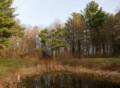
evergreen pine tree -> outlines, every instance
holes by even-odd
[[[18,30],[20,29],[20,25],[19,27],[17,23],[15,20],[15,16],[14,11],[15,13],[15,8],[12,7],[13,0],[0,0],[0,47],[6,46],[8,43],[7,42],[8,38],[9,38],[13,35],[17,33],[15,32],[20,32]]]

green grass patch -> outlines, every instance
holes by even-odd
[[[0,59],[0,76],[4,75],[15,69],[22,67],[26,67],[31,65],[35,62],[29,59]]]

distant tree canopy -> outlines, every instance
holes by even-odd
[[[103,8],[99,6],[99,4],[94,1],[89,2],[84,10],[79,13],[78,12],[74,12],[64,24],[60,23],[60,21],[57,21],[49,27],[45,28],[44,28],[40,31],[39,32],[39,28],[35,27],[31,28],[33,30],[23,31],[21,30],[25,29],[21,26],[20,22],[15,20],[15,16],[16,17],[14,13],[15,9],[11,7],[13,0],[0,0],[0,48],[8,45],[8,41],[7,40],[11,37],[12,37],[12,41],[11,45],[13,45],[13,50],[15,54],[19,47],[19,52],[24,53],[28,53],[32,54],[38,50],[40,51],[40,55],[46,56],[50,56],[55,57],[65,55],[69,56],[70,55],[76,57],[104,57],[119,56],[120,54],[120,11],[115,14],[112,14],[108,13],[102,9]]]
[[[64,47],[65,53],[66,51],[68,52],[74,56],[80,57],[85,56],[87,57],[92,56],[92,57],[96,56],[100,57],[108,56],[112,56],[120,54],[120,30],[119,32],[120,26],[120,12],[119,12],[115,15],[107,13],[108,12],[103,11],[102,7],[101,7],[94,1],[89,2],[86,7],[81,13],[78,13],[74,12],[65,24],[65,25],[62,29],[60,26],[56,27],[52,30],[45,29],[40,32],[41,43],[41,47],[43,48],[50,53],[54,53],[53,51],[55,50],[57,54],[60,50],[60,49]],[[67,49],[65,49],[65,47],[67,44]]]
[[[19,33],[22,28],[19,23],[15,20],[15,16],[14,11],[15,13],[15,8],[11,8],[13,7],[11,6],[13,2],[13,0],[0,0],[0,47],[5,46],[9,43],[7,41],[9,37],[16,34],[17,33]]]
[[[117,52],[120,53],[120,44],[119,24],[120,14],[118,13],[115,15],[110,14],[102,10],[102,6],[101,8],[95,1],[90,1],[92,2],[88,3],[86,7],[82,13],[73,13],[71,19],[70,17],[66,23],[66,27],[67,31],[66,39],[68,42],[70,46],[72,54],[74,55],[77,54],[81,56],[110,56],[117,53]]]
[[[73,13],[71,18],[69,18],[67,23],[66,24],[66,30],[65,28],[66,32],[66,40],[69,44],[73,54],[78,53],[80,53],[81,49],[81,42],[82,38],[81,35],[82,37],[82,32],[85,28],[86,24],[84,19],[83,18],[80,13]]]
[[[114,41],[115,39],[114,43],[115,41],[114,47],[115,45],[114,49],[115,47],[115,52],[116,54],[120,54],[120,10],[115,16],[115,22],[113,34],[114,36]]]
[[[53,57],[54,52],[59,52],[59,50],[61,47],[65,47],[63,48],[67,47],[67,44],[65,40],[65,32],[64,27],[54,25],[57,26],[55,28],[50,30],[46,29],[42,30],[39,35],[41,39],[41,44],[42,54],[45,55],[49,56],[52,55]]]
[[[99,7],[99,6],[95,1],[91,1],[88,5],[87,3],[87,6],[84,11],[83,14],[82,14],[87,24],[87,25],[89,28],[99,30],[97,29],[103,26],[101,25],[103,25],[105,21],[107,16],[106,12],[103,11],[101,7]]]

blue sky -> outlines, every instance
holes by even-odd
[[[29,25],[34,26],[32,25],[41,26],[49,26],[51,24],[57,19],[61,20],[61,22],[65,22],[68,18],[72,12],[79,12],[84,9],[87,3],[91,1],[92,0],[15,0],[13,6],[16,7],[17,7],[16,12],[18,14],[20,14],[16,17],[21,20],[22,23],[26,25]],[[101,6],[102,6],[104,10],[111,13],[115,13],[119,8],[120,10],[120,0],[96,0],[100,5]]]

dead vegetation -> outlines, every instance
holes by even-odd
[[[120,73],[117,71],[109,71],[111,70],[105,71],[101,69],[91,69],[87,67],[87,63],[86,66],[86,67],[81,65],[77,65],[75,66],[68,64],[69,62],[65,64],[64,64],[59,61],[42,60],[41,60],[39,63],[34,64],[34,66],[25,68],[21,68],[16,70],[15,71],[4,78],[4,80],[8,87],[9,86],[13,86],[8,88],[13,88],[15,87],[14,83],[15,84],[21,80],[21,79],[26,77],[29,76],[38,75],[42,74],[41,75],[47,72],[68,72],[77,74],[82,77],[88,77],[93,78],[99,80],[109,81],[115,83],[120,83]]]

